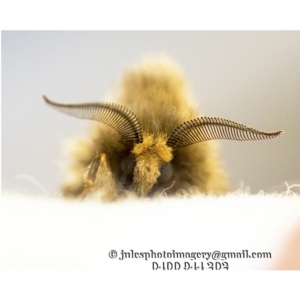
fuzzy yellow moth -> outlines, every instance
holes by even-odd
[[[64,183],[62,191],[65,196],[78,197],[84,197],[90,193],[100,192],[102,199],[113,200],[129,195],[136,195],[142,197],[149,197],[157,195],[190,195],[198,193],[207,194],[222,194],[229,190],[228,178],[224,169],[213,140],[222,139],[245,141],[273,138],[280,135],[283,131],[271,132],[264,132],[227,120],[219,118],[199,117],[198,111],[193,107],[191,98],[184,75],[174,62],[165,58],[152,58],[144,61],[131,69],[124,75],[119,92],[115,95],[112,103],[101,102],[95,103],[71,104],[62,104],[54,102],[43,96],[47,104],[62,112],[79,118],[95,120],[89,137],[84,141],[79,141],[74,146],[76,150],[71,167],[72,180]]]

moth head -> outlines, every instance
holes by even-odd
[[[219,118],[213,118],[203,117],[194,119],[183,123],[174,129],[170,136],[166,137],[163,132],[159,135],[155,137],[146,131],[147,128],[143,131],[140,123],[135,114],[121,105],[110,103],[61,104],[51,101],[45,96],[43,96],[46,103],[62,112],[79,118],[95,120],[104,123],[111,127],[119,133],[124,141],[130,142],[132,145],[131,154],[123,159],[120,163],[123,174],[120,181],[125,185],[129,185],[139,196],[146,196],[150,193],[153,186],[158,182],[163,182],[169,180],[173,171],[171,162],[173,158],[173,150],[177,148],[185,147],[195,143],[203,142],[216,139],[225,139],[243,141],[247,141],[267,139],[276,137],[283,133],[283,131],[271,132],[265,132],[257,130],[235,122]],[[132,179],[127,181],[128,176]]]

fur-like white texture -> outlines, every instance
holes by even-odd
[[[90,197],[84,201],[72,201],[59,198],[24,196],[5,192],[2,196],[1,210],[2,230],[1,268],[29,270],[34,269],[135,269],[152,270],[152,262],[194,262],[189,259],[151,259],[147,261],[141,258],[121,260],[109,258],[108,254],[113,248],[120,256],[120,251],[147,252],[151,250],[158,252],[168,251],[187,252],[212,252],[216,250],[223,252],[241,252],[245,250],[252,252],[272,252],[272,259],[228,259],[229,270],[238,269],[282,269],[290,268],[282,263],[284,258],[299,253],[299,247],[287,249],[291,237],[298,228],[295,241],[299,246],[300,210],[300,196],[292,193],[288,195],[250,195],[239,193],[220,197],[196,196],[189,199],[162,198],[158,199],[132,199],[111,203],[106,203]],[[298,258],[291,256],[293,268],[300,268]],[[202,261],[206,264],[206,259],[197,259],[197,264]]]

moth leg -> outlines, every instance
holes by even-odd
[[[118,190],[116,182],[112,172],[110,164],[105,153],[101,153],[96,156],[90,164],[87,171],[85,178],[85,187],[82,193],[81,198],[83,199],[91,190],[95,192],[100,190],[102,197],[106,200],[116,200],[118,196],[117,191]]]
[[[88,167],[87,170],[86,174],[84,176],[84,189],[82,193],[81,194],[81,199],[83,200],[87,195],[90,191],[93,186],[94,186],[101,159],[101,153],[94,158]]]

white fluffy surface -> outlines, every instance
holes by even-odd
[[[295,194],[283,195],[257,195],[253,196],[239,193],[217,198],[200,196],[189,199],[173,199],[167,198],[151,200],[127,200],[114,203],[104,203],[97,199],[88,199],[84,201],[70,201],[58,198],[31,197],[5,193],[2,195],[1,212],[2,230],[1,269],[96,269],[138,269],[151,270],[153,261],[164,262],[176,260],[170,259],[150,260],[138,259],[109,259],[109,250],[145,252],[152,250],[156,252],[168,251],[187,252],[212,252],[216,250],[223,252],[241,252],[245,250],[252,252],[271,252],[273,259],[228,259],[229,269],[280,269],[299,268],[300,197]],[[202,261],[206,263],[206,259],[197,259],[197,264]],[[190,259],[176,259],[181,263]]]

